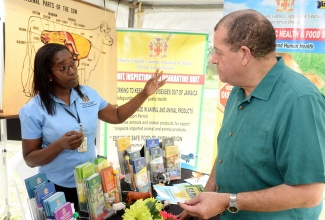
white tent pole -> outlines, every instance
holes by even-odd
[[[4,172],[3,173],[3,185],[5,204],[4,210],[2,212],[4,215],[6,212],[6,217],[3,219],[10,219],[10,210],[9,191],[8,177],[7,158],[7,150],[6,146],[7,142],[7,134],[6,119],[1,119],[1,145],[2,167]]]

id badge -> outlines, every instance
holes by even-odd
[[[87,134],[84,129],[82,125],[80,123],[80,131],[84,133],[84,138],[82,143],[78,148],[78,152],[87,152],[88,150],[88,142],[86,134]]]
[[[78,152],[87,152],[88,148],[87,142],[88,144],[87,139],[87,138],[85,135],[82,143],[78,148]]]

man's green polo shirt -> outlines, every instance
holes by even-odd
[[[236,193],[260,190],[283,184],[293,185],[320,182],[325,182],[325,98],[307,78],[285,66],[283,59],[279,59],[277,63],[249,96],[245,98],[243,89],[234,87],[229,97],[225,110],[222,127],[218,136],[218,155],[216,165],[216,179],[218,192]],[[322,204],[316,207],[308,209],[294,209],[280,212],[264,213],[240,211],[236,214],[232,214],[226,211],[220,219],[238,219],[242,220],[273,219],[297,219],[312,220],[317,219],[322,208]]]

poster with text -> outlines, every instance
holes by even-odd
[[[262,1],[226,0],[224,6],[224,15],[236,10],[249,8],[257,10],[268,18],[271,22],[275,29],[276,35],[276,51],[278,55],[283,57],[286,64],[293,69],[302,74],[312,81],[320,90],[325,95],[325,68],[322,64],[325,60],[324,52],[325,50],[325,25],[324,21],[325,17],[325,1],[307,0],[264,0]]]
[[[118,76],[117,91],[117,104],[121,105],[131,99],[144,88],[146,81],[150,78],[157,68],[163,71],[163,78],[167,78],[167,83],[153,95],[149,97],[143,105],[139,108],[135,114],[122,124],[118,125],[108,125],[107,134],[107,142],[108,147],[114,146],[116,137],[130,136],[132,146],[136,148],[144,145],[146,139],[157,138],[161,141],[164,138],[174,138],[174,144],[178,146],[182,167],[195,170],[197,160],[200,126],[201,114],[201,108],[205,75],[207,43],[208,35],[205,33],[197,33],[141,30],[131,29],[125,30],[121,29],[117,31]]]
[[[116,75],[117,67],[115,14],[111,11],[104,10],[96,6],[71,0],[40,1],[5,0],[5,7],[5,78],[3,100],[3,111],[4,116],[17,116],[20,108],[30,99],[32,94],[31,90],[32,88],[34,57],[38,49],[45,44],[52,43],[58,43],[67,46],[74,57],[79,63],[78,71],[80,84],[87,85],[96,89],[99,94],[111,103],[116,103]]]
[[[321,92],[325,95],[325,67],[323,64],[325,61],[324,50],[325,52],[325,2],[313,0],[262,0],[264,1],[224,0],[224,15],[228,14],[231,12],[243,9],[253,9],[258,11],[267,17],[271,22],[275,29],[276,35],[276,51],[278,56],[282,56],[286,64],[294,70],[310,79]],[[216,137],[219,132],[223,117],[223,110],[231,90],[230,84],[220,83],[217,115],[216,132]]]

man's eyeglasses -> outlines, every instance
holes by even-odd
[[[77,60],[72,61],[70,64],[66,64],[55,68],[51,68],[51,69],[55,69],[60,71],[63,74],[65,74],[69,72],[70,68],[70,67],[74,69],[76,69],[79,65],[79,61]]]

